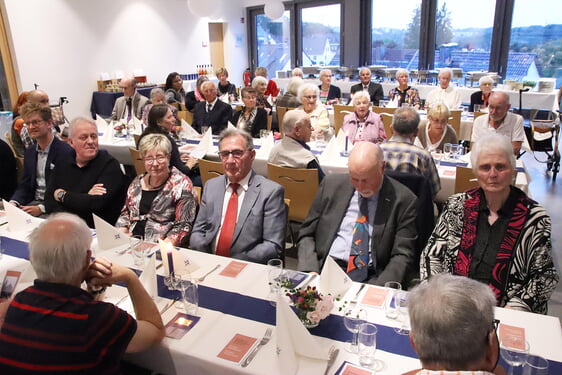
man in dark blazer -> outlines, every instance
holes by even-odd
[[[52,130],[53,124],[51,108],[42,105],[29,102],[23,105],[20,111],[29,131],[31,138],[36,142],[27,147],[24,154],[24,171],[22,179],[17,189],[11,198],[10,202],[33,216],[40,216],[46,213],[44,201],[46,186],[51,177],[51,173],[55,166],[62,160],[72,158],[72,149],[68,144],[54,136]],[[38,165],[41,166],[42,173],[37,173]]]
[[[133,115],[138,119],[141,119],[144,107],[148,103],[149,99],[137,92],[137,83],[134,77],[125,77],[120,81],[119,86],[122,89],[124,96],[117,98],[112,111],[111,119],[117,121],[124,119],[129,122]]]
[[[217,135],[228,126],[227,124],[232,115],[232,110],[230,105],[218,99],[217,94],[218,90],[216,84],[211,81],[207,81],[202,84],[201,89],[202,93],[206,100],[203,102],[199,102],[195,105],[194,110],[193,128],[200,132],[202,126],[211,126],[213,134]]]
[[[384,99],[384,94],[382,86],[379,84],[371,81],[371,72],[369,68],[364,67],[359,71],[359,76],[361,83],[351,86],[350,92],[352,97],[356,91],[368,91],[370,96],[370,100],[374,106],[378,106],[380,100]]]
[[[284,248],[287,214],[284,202],[284,188],[274,182],[256,174],[251,168],[255,155],[252,138],[248,133],[239,129],[227,129],[221,135],[219,141],[219,153],[226,175],[211,179],[204,186],[200,208],[190,238],[190,248],[219,255],[265,264],[268,260],[281,257]],[[236,209],[232,210],[231,204],[236,204]]]
[[[396,181],[384,175],[385,164],[382,152],[378,146],[369,142],[361,142],[356,144],[349,158],[349,175],[330,175],[325,178],[320,186],[308,215],[300,230],[297,246],[298,250],[298,270],[319,272],[323,265],[327,256],[331,256],[345,271],[348,266],[353,237],[353,229],[358,218],[360,199],[367,200],[369,233],[369,259],[367,271],[364,279],[359,281],[382,285],[388,281],[403,282],[405,277],[414,265],[415,255],[415,246],[417,237],[415,222],[417,198],[409,189]]]

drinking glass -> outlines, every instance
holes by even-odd
[[[466,106],[462,106],[462,120],[467,120],[468,116],[468,107]]]
[[[209,128],[209,126],[201,126],[201,135],[205,135]]]
[[[401,283],[394,281],[386,282],[384,286],[389,289],[388,292],[387,297],[385,301],[385,314],[387,318],[392,319],[396,319],[398,316],[398,312],[397,308],[396,303],[394,299],[401,289]]]
[[[522,337],[513,335],[508,335],[502,339],[500,343],[500,355],[510,366],[508,374],[513,375],[514,367],[522,366],[525,362],[528,356],[529,350],[529,344]]]
[[[267,262],[268,280],[270,289],[269,296],[270,304],[275,305],[278,295],[281,289],[280,287],[281,279],[283,272],[283,261],[280,259],[271,259]]]
[[[443,158],[443,151],[439,149],[434,149],[430,151],[430,152],[434,161],[435,166],[438,167],[439,167],[440,163]]]
[[[182,275],[177,275],[173,276],[173,283],[176,289],[180,291],[185,312],[190,315],[196,315],[198,308],[198,286],[194,279],[192,279],[189,273]]]
[[[315,140],[316,140],[315,144],[316,148],[320,149],[325,147],[326,145],[326,140],[325,136],[323,132],[319,132],[321,133],[316,134]]]
[[[260,138],[262,139],[266,139],[268,137],[269,133],[270,132],[266,129],[261,129],[260,132]]]
[[[526,361],[523,366],[523,375],[548,375],[548,369],[549,365],[548,360],[540,356],[531,356],[526,359]]]
[[[444,158],[447,159],[449,159],[451,156],[451,152],[452,144],[450,143],[445,143],[443,147]]]
[[[370,323],[364,323],[359,327],[358,336],[358,342],[359,362],[361,366],[368,368],[373,368],[375,364],[376,340],[377,332],[377,328],[374,324]]]
[[[479,112],[481,108],[481,105],[479,104],[474,104],[473,109],[474,112]]]
[[[362,324],[366,322],[367,317],[367,313],[364,309],[358,308],[351,308],[344,311],[344,324],[347,330],[353,334],[352,339],[353,340],[346,345],[346,351],[353,353],[358,353],[358,336],[359,328]]]
[[[407,299],[408,295],[404,291],[396,295],[394,299],[396,305],[398,310],[398,318],[400,322],[400,328],[395,328],[395,332],[402,335],[409,335],[409,330],[408,303]]]
[[[129,245],[130,251],[133,257],[135,266],[140,267],[144,266],[145,251],[142,243],[143,241],[143,237],[139,235],[132,235],[129,240]]]

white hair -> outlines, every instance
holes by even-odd
[[[304,93],[307,91],[314,91],[314,92],[317,97],[317,101],[318,101],[319,91],[319,87],[314,84],[310,83],[304,83],[299,87],[297,96],[298,100],[302,103],[302,98],[304,97]]]
[[[409,77],[409,73],[407,69],[401,68],[399,68],[396,73],[395,76],[397,80],[400,76],[405,74],[408,78]]]
[[[452,69],[448,68],[443,68],[439,70],[438,77],[441,77],[443,74],[448,73],[450,78],[451,78],[453,77],[453,73]]]
[[[354,105],[354,107],[357,103],[356,102],[360,99],[367,99],[368,102],[370,102],[370,96],[367,92],[363,91],[358,91],[354,93],[352,100],[352,105]]]
[[[292,70],[292,76],[302,77],[304,74],[301,68],[300,68],[297,67]]]
[[[479,138],[472,146],[470,154],[470,158],[472,170],[476,174],[478,166],[478,159],[481,154],[493,151],[500,151],[504,152],[511,165],[512,169],[516,169],[516,161],[511,140],[507,137],[503,135],[489,131],[486,131],[485,136]]]
[[[292,94],[296,96],[298,92],[299,87],[304,83],[304,81],[301,77],[295,76],[290,79],[286,88],[286,92]]]
[[[256,76],[252,81],[252,86],[253,88],[257,88],[260,83],[266,84],[266,85],[268,84],[268,80],[265,78],[261,76]]]
[[[487,76],[482,76],[479,80],[479,85],[481,85],[485,83],[489,83],[493,84],[494,82],[494,81],[491,77],[486,75]]]

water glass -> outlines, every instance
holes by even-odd
[[[175,288],[180,291],[185,312],[190,315],[196,315],[198,308],[198,286],[194,279],[193,281],[189,274],[185,275],[180,275],[174,276],[174,280]]]
[[[319,132],[321,133],[316,134],[315,139],[315,147],[319,149],[324,148],[326,145],[326,140],[325,136],[323,132]]]
[[[394,299],[395,297],[401,289],[401,283],[394,281],[390,281],[385,283],[385,288],[389,289],[385,302],[385,314],[387,318],[392,319],[397,319],[398,315],[398,311],[396,303]]]
[[[367,317],[367,312],[363,309],[354,307],[356,308],[351,308],[345,311],[343,317],[344,321],[344,325],[348,331],[349,331],[353,334],[352,339],[353,340],[346,345],[346,351],[353,353],[358,353],[358,334],[360,326],[364,323],[366,323]]]
[[[481,104],[474,104],[473,109],[474,112],[479,112],[481,108]]]
[[[522,375],[548,375],[548,369],[549,365],[548,360],[540,356],[532,356],[528,358],[523,366],[523,370]]]
[[[522,337],[513,335],[508,335],[502,339],[500,343],[500,354],[503,359],[510,365],[509,374],[512,375],[514,367],[522,366],[525,362],[528,356],[529,350],[529,344]]]
[[[130,251],[133,257],[135,266],[140,267],[144,266],[145,250],[143,244],[143,237],[139,235],[135,235],[130,237],[129,241],[129,245]]]
[[[396,295],[394,300],[398,310],[398,315],[400,323],[400,328],[395,328],[395,332],[402,335],[409,335],[409,325],[408,308],[407,293],[401,292]]]
[[[283,273],[283,261],[280,259],[270,259],[267,263],[268,279],[270,290],[269,295],[269,299],[272,305],[275,305],[276,300],[279,293],[281,289],[280,286],[281,281],[281,277]]]
[[[466,121],[468,117],[468,107],[466,106],[462,106],[462,120],[465,120]]]
[[[201,126],[201,135],[205,135],[207,132],[209,128],[209,126]]]
[[[363,323],[359,328],[358,335],[359,357],[359,361],[360,365],[366,368],[373,368],[375,363],[376,341],[377,332],[377,328],[374,324],[370,323]]]
[[[434,161],[435,166],[438,167],[439,167],[440,163],[443,158],[443,151],[439,149],[434,149],[430,151],[430,152]]]

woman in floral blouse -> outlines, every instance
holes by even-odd
[[[126,200],[116,226],[126,234],[144,236],[145,241],[156,241],[160,238],[171,240],[174,245],[187,246],[197,210],[197,202],[190,179],[174,167],[169,166],[171,147],[170,141],[163,134],[149,134],[142,138],[139,144],[139,150],[147,172],[136,177],[128,188]]]
[[[397,95],[399,99],[398,102],[398,107],[405,103],[409,104],[417,109],[419,109],[421,105],[421,102],[418,90],[408,85],[409,81],[409,72],[405,69],[399,69],[396,73],[396,78],[399,84],[397,88],[390,89],[388,97],[391,102]]]

